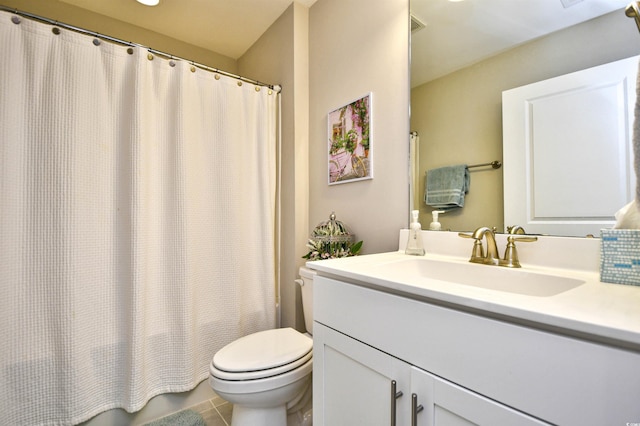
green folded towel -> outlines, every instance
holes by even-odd
[[[427,171],[425,187],[425,203],[430,206],[438,210],[449,210],[463,207],[465,195],[468,192],[470,184],[470,177],[467,165],[463,164],[461,165],[450,166],[433,169]]]

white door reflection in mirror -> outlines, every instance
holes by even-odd
[[[638,57],[633,57],[509,90],[503,92],[504,217],[506,226],[521,225],[530,233],[570,236],[599,235],[600,229],[613,227],[615,212],[632,200],[635,192],[635,175],[633,169],[632,134]]]

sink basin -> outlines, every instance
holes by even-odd
[[[423,258],[409,258],[401,260],[366,266],[367,272],[381,277],[419,284],[423,279],[442,281],[504,292],[541,297],[550,297],[575,288],[583,284],[582,280],[518,269],[495,266],[445,261]]]

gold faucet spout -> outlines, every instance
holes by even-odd
[[[497,245],[494,232],[491,228],[487,227],[480,227],[473,232],[472,237],[477,241],[481,241],[483,238],[486,239],[486,253],[483,263],[496,264],[498,263],[500,257],[498,253]]]
[[[512,268],[521,268],[515,244],[516,241],[527,242],[537,241],[537,237],[533,236],[527,236],[521,226],[509,227],[509,233],[507,237],[507,246],[505,250],[505,256],[501,259],[498,252],[494,228],[484,227],[477,228],[473,233],[465,233],[461,232],[457,235],[461,237],[474,239],[474,245],[471,257],[469,261],[473,263],[502,266]],[[486,256],[484,253],[482,240],[486,239],[487,245]]]

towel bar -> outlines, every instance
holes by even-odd
[[[493,169],[499,169],[502,165],[503,164],[499,161],[491,161],[493,162],[471,165],[467,166],[468,169],[472,168],[488,166],[492,166]]]

